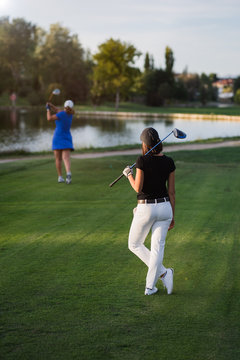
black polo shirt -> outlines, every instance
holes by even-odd
[[[144,173],[144,181],[142,190],[137,196],[137,200],[148,199],[154,199],[158,198],[167,197],[168,193],[166,185],[170,173],[176,169],[173,159],[165,155],[160,156],[152,155],[148,155],[146,156],[142,156],[138,157],[136,164],[136,168],[141,169]]]

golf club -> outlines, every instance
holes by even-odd
[[[53,95],[59,95],[60,93],[60,89],[57,88],[53,90],[49,98],[48,102],[50,102],[52,98]]]
[[[172,134],[177,138],[179,139],[183,139],[186,138],[187,135],[182,131],[176,128],[174,128],[166,137],[161,140],[144,155],[145,156],[146,156],[155,148],[161,143],[164,141]],[[109,187],[111,187],[117,182],[125,175],[123,174],[122,174],[110,184],[109,183]],[[129,167],[132,169],[134,166],[135,168],[136,163],[135,163]]]

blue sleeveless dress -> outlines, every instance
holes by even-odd
[[[72,114],[68,114],[64,111],[62,111],[56,114],[58,120],[55,120],[56,127],[54,133],[52,143],[52,150],[62,150],[67,149],[74,150],[73,146],[72,137],[70,130],[72,122],[73,115]]]

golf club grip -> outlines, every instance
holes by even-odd
[[[123,174],[122,174],[117,178],[110,184],[109,183],[109,187],[111,187],[117,182],[125,175]]]

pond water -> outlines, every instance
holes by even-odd
[[[72,126],[71,132],[75,149],[85,148],[114,146],[128,144],[140,144],[139,136],[142,130],[146,127],[152,126],[156,128],[162,138],[166,136],[172,129],[176,127],[188,134],[186,139],[181,141],[190,141],[218,137],[240,136],[240,121],[235,121],[189,120],[181,119],[169,120],[165,119],[133,118],[124,119],[114,118],[95,118],[79,117],[75,116]],[[0,152],[19,150],[23,150],[31,152],[43,151],[47,151],[51,150],[51,146],[52,138],[55,126],[54,122],[46,122],[46,111],[29,111],[12,109],[14,110],[0,110]],[[179,141],[171,135],[165,142],[174,142]]]

